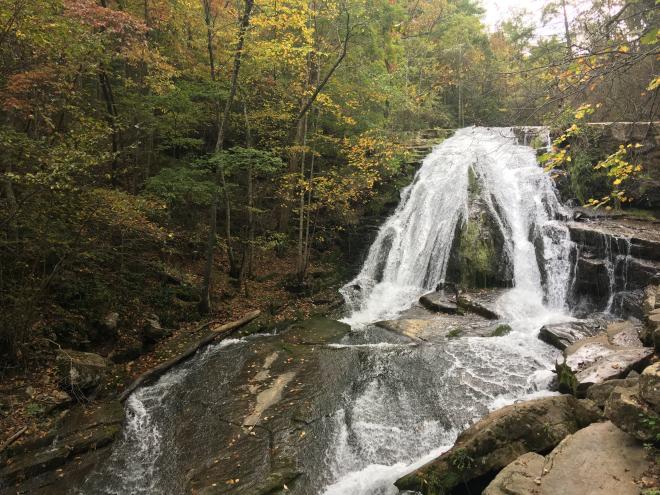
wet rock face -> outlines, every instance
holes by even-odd
[[[494,212],[489,208],[483,195],[487,194],[480,188],[474,169],[469,168],[469,185],[468,214],[464,223],[458,224],[447,268],[447,278],[465,288],[504,287],[511,286],[513,278],[512,264],[506,248],[506,239]]]
[[[552,448],[568,435],[600,419],[601,415],[596,406],[590,401],[577,399],[569,395],[562,395],[511,405],[496,411],[476,423],[458,437],[454,447],[444,454],[412,473],[398,480],[395,484],[401,490],[420,491],[424,493],[446,493],[461,483],[467,483],[492,472],[496,472],[522,455],[529,452],[543,452]]]
[[[575,282],[573,286],[575,298],[589,301],[598,309],[604,309],[610,304],[611,308],[623,314],[639,317],[640,313],[635,307],[638,303],[629,301],[624,297],[618,295],[611,303],[611,298],[617,293],[632,293],[643,289],[660,274],[660,231],[656,222],[619,218],[608,218],[589,218],[584,221],[568,223],[571,239],[578,246],[578,256],[576,262]]]
[[[600,332],[604,329],[602,322],[590,320],[581,321],[544,325],[539,332],[539,339],[561,350],[565,349],[572,344],[582,339],[593,336]]]
[[[205,453],[198,462],[185,461],[187,475],[182,492],[224,494],[257,494],[280,493],[285,485],[293,493],[306,493],[307,475],[311,470],[305,467],[307,462],[319,462],[315,437],[323,432],[323,418],[331,416],[352,369],[357,366],[349,360],[355,357],[323,345],[340,340],[350,329],[347,325],[324,318],[315,318],[292,324],[278,336],[253,341],[248,357],[240,362],[238,371],[229,379],[233,385],[214,415],[202,414],[201,420],[217,425],[206,439]],[[176,431],[177,442],[182,442],[184,452],[199,452],[199,426],[192,424],[181,424]],[[335,366],[327,366],[328,360],[335,361]],[[334,370],[334,376],[327,376],[328,370]]]
[[[637,482],[651,466],[650,461],[641,443],[609,422],[593,424],[568,436],[547,456],[530,453],[521,456],[502,470],[482,493],[486,495],[583,495],[587,493],[594,495],[637,495],[641,492]]]

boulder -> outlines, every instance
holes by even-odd
[[[470,294],[460,294],[457,300],[459,308],[460,307],[467,311],[474,313],[489,319],[500,319],[501,317],[493,307],[489,304],[487,302],[481,301],[474,295]]]
[[[639,389],[641,398],[648,403],[653,408],[656,413],[660,413],[660,362],[656,362],[656,363],[645,368],[639,379]]]
[[[606,329],[606,333],[610,344],[622,347],[643,347],[643,344],[639,336],[639,328],[630,321],[623,321],[609,324]]]
[[[610,395],[615,388],[620,387],[624,388],[636,386],[639,382],[638,377],[628,377],[626,378],[609,380],[602,383],[591,385],[586,392],[586,397],[592,401],[601,408],[604,408],[607,401]]]
[[[523,454],[530,452],[541,452],[548,451],[568,435],[600,419],[601,414],[595,404],[587,400],[581,400],[569,395],[560,395],[512,405],[496,411],[473,425],[459,436],[453,448],[415,471],[398,480],[395,484],[401,490],[421,491],[425,493],[445,493],[463,481],[468,483],[472,480],[501,469]]]
[[[115,363],[123,363],[134,360],[142,354],[144,345],[141,339],[133,335],[121,335],[117,340],[113,350],[108,357]]]
[[[649,314],[652,310],[656,308],[656,302],[657,298],[656,295],[659,289],[652,285],[650,285],[645,288],[644,292],[642,305],[642,309],[645,315]]]
[[[605,406],[605,414],[608,419],[618,427],[636,438],[643,441],[656,441],[660,436],[660,416],[656,413],[641,399],[640,394],[639,386],[623,388],[619,386],[613,390],[608,399]]]
[[[576,373],[590,366],[600,359],[615,352],[618,348],[610,344],[605,334],[600,334],[596,336],[582,339],[570,345],[564,350],[563,354],[565,358],[566,365],[575,373]]]
[[[505,467],[486,488],[481,495],[527,495],[537,493],[539,481],[543,473],[545,458],[537,453],[531,452],[522,455],[513,462]]]
[[[449,300],[443,292],[432,292],[421,297],[419,301],[424,307],[431,311],[446,313],[451,314],[456,313],[458,310],[457,304]]]
[[[579,372],[575,375],[578,382],[578,390],[586,390],[589,386],[609,380],[626,376],[628,372],[636,366],[640,366],[649,358],[653,355],[653,349],[649,348],[632,348],[618,350],[598,360],[593,364]]]
[[[143,337],[146,342],[154,343],[159,341],[168,336],[172,333],[172,329],[164,328],[161,324],[157,315],[151,313],[146,319],[142,332]]]
[[[97,387],[102,381],[107,371],[108,366],[106,360],[101,356],[97,354],[70,350],[60,350],[57,355],[56,360],[56,366],[58,370],[58,376],[61,386],[67,390],[82,391],[87,391]]]
[[[633,368],[641,368],[653,353],[653,349],[644,347],[622,347],[611,344],[607,334],[602,334],[597,336],[584,339],[571,345],[564,350],[565,364],[575,376],[577,392],[584,393],[591,385],[604,382],[612,379],[625,377]]]
[[[561,350],[565,349],[572,344],[587,337],[591,337],[603,330],[602,325],[598,322],[590,320],[586,320],[545,325],[540,329],[538,338],[543,341]]]
[[[610,422],[593,424],[567,437],[545,458],[536,454],[525,454],[503,469],[488,486],[483,495],[614,495],[639,495],[640,489],[637,483],[652,465],[642,445],[637,441]]]
[[[110,312],[103,317],[100,322],[102,327],[108,332],[112,332],[116,331],[118,325],[119,319],[119,313],[115,312]]]

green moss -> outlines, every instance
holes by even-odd
[[[476,174],[473,168],[469,166],[468,171],[468,189],[469,197],[472,199],[480,195],[481,188],[477,180]]]
[[[556,371],[558,378],[559,385],[558,387],[560,392],[565,393],[570,393],[576,396],[577,392],[578,382],[573,371],[571,369],[565,362],[561,363],[556,363]]]
[[[452,339],[456,338],[462,335],[463,333],[463,329],[459,328],[456,328],[447,333],[447,338]]]
[[[460,274],[461,284],[466,287],[479,287],[487,285],[488,279],[493,278],[495,274],[494,273],[493,261],[496,255],[494,247],[489,237],[483,234],[484,221],[482,217],[475,221],[470,221],[466,223],[461,234],[459,250]]]
[[[491,332],[490,336],[493,337],[498,337],[506,335],[511,332],[512,329],[510,325],[506,324],[500,324]]]

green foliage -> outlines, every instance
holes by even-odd
[[[171,207],[201,207],[210,205],[213,197],[214,185],[207,172],[202,170],[180,167],[173,168],[165,168],[156,175],[148,179],[145,187],[145,191],[154,195],[163,200]]]
[[[474,465],[474,460],[468,453],[466,449],[462,448],[458,448],[453,451],[449,458],[450,464],[460,473],[470,470]]]
[[[655,443],[660,443],[660,420],[657,416],[640,413],[639,415],[641,424],[643,425],[643,428],[650,432],[652,436]]]

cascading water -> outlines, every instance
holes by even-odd
[[[424,161],[413,182],[403,193],[400,205],[381,229],[358,276],[341,290],[353,312],[346,321],[354,325],[366,324],[396,314],[418,296],[444,281],[453,240],[458,225],[468,218],[468,176],[470,168],[474,170],[477,180],[484,190],[482,196],[505,235],[507,256],[513,264],[515,290],[508,294],[509,303],[504,307],[509,310],[537,315],[545,311],[544,300],[553,309],[563,309],[570,279],[572,246],[567,228],[557,221],[563,213],[551,180],[537,164],[534,148],[518,145],[514,130],[507,128],[468,128],[459,131],[436,148]],[[534,242],[542,243],[542,266],[537,262]],[[541,283],[541,269],[545,269],[545,293]],[[522,303],[515,309],[515,300]]]
[[[415,352],[374,347],[369,357],[372,362],[362,383],[334,418],[335,438],[327,452],[331,478],[325,489],[326,495],[398,493],[392,481],[450,446],[461,429],[491,410],[521,398],[546,393],[556,353],[535,338],[542,324],[569,319],[564,312],[573,269],[572,250],[568,230],[560,221],[564,214],[550,179],[538,165],[533,148],[519,145],[512,129],[463,128],[435,149],[424,161],[413,182],[403,193],[400,205],[382,227],[358,276],[341,290],[353,312],[344,320],[357,329],[366,329],[376,320],[393,317],[445,279],[456,228],[468,219],[468,170],[473,170],[483,198],[506,240],[503,257],[513,263],[513,288],[502,295],[496,305],[514,331],[502,338],[470,337],[446,341],[442,346],[423,345]]]

